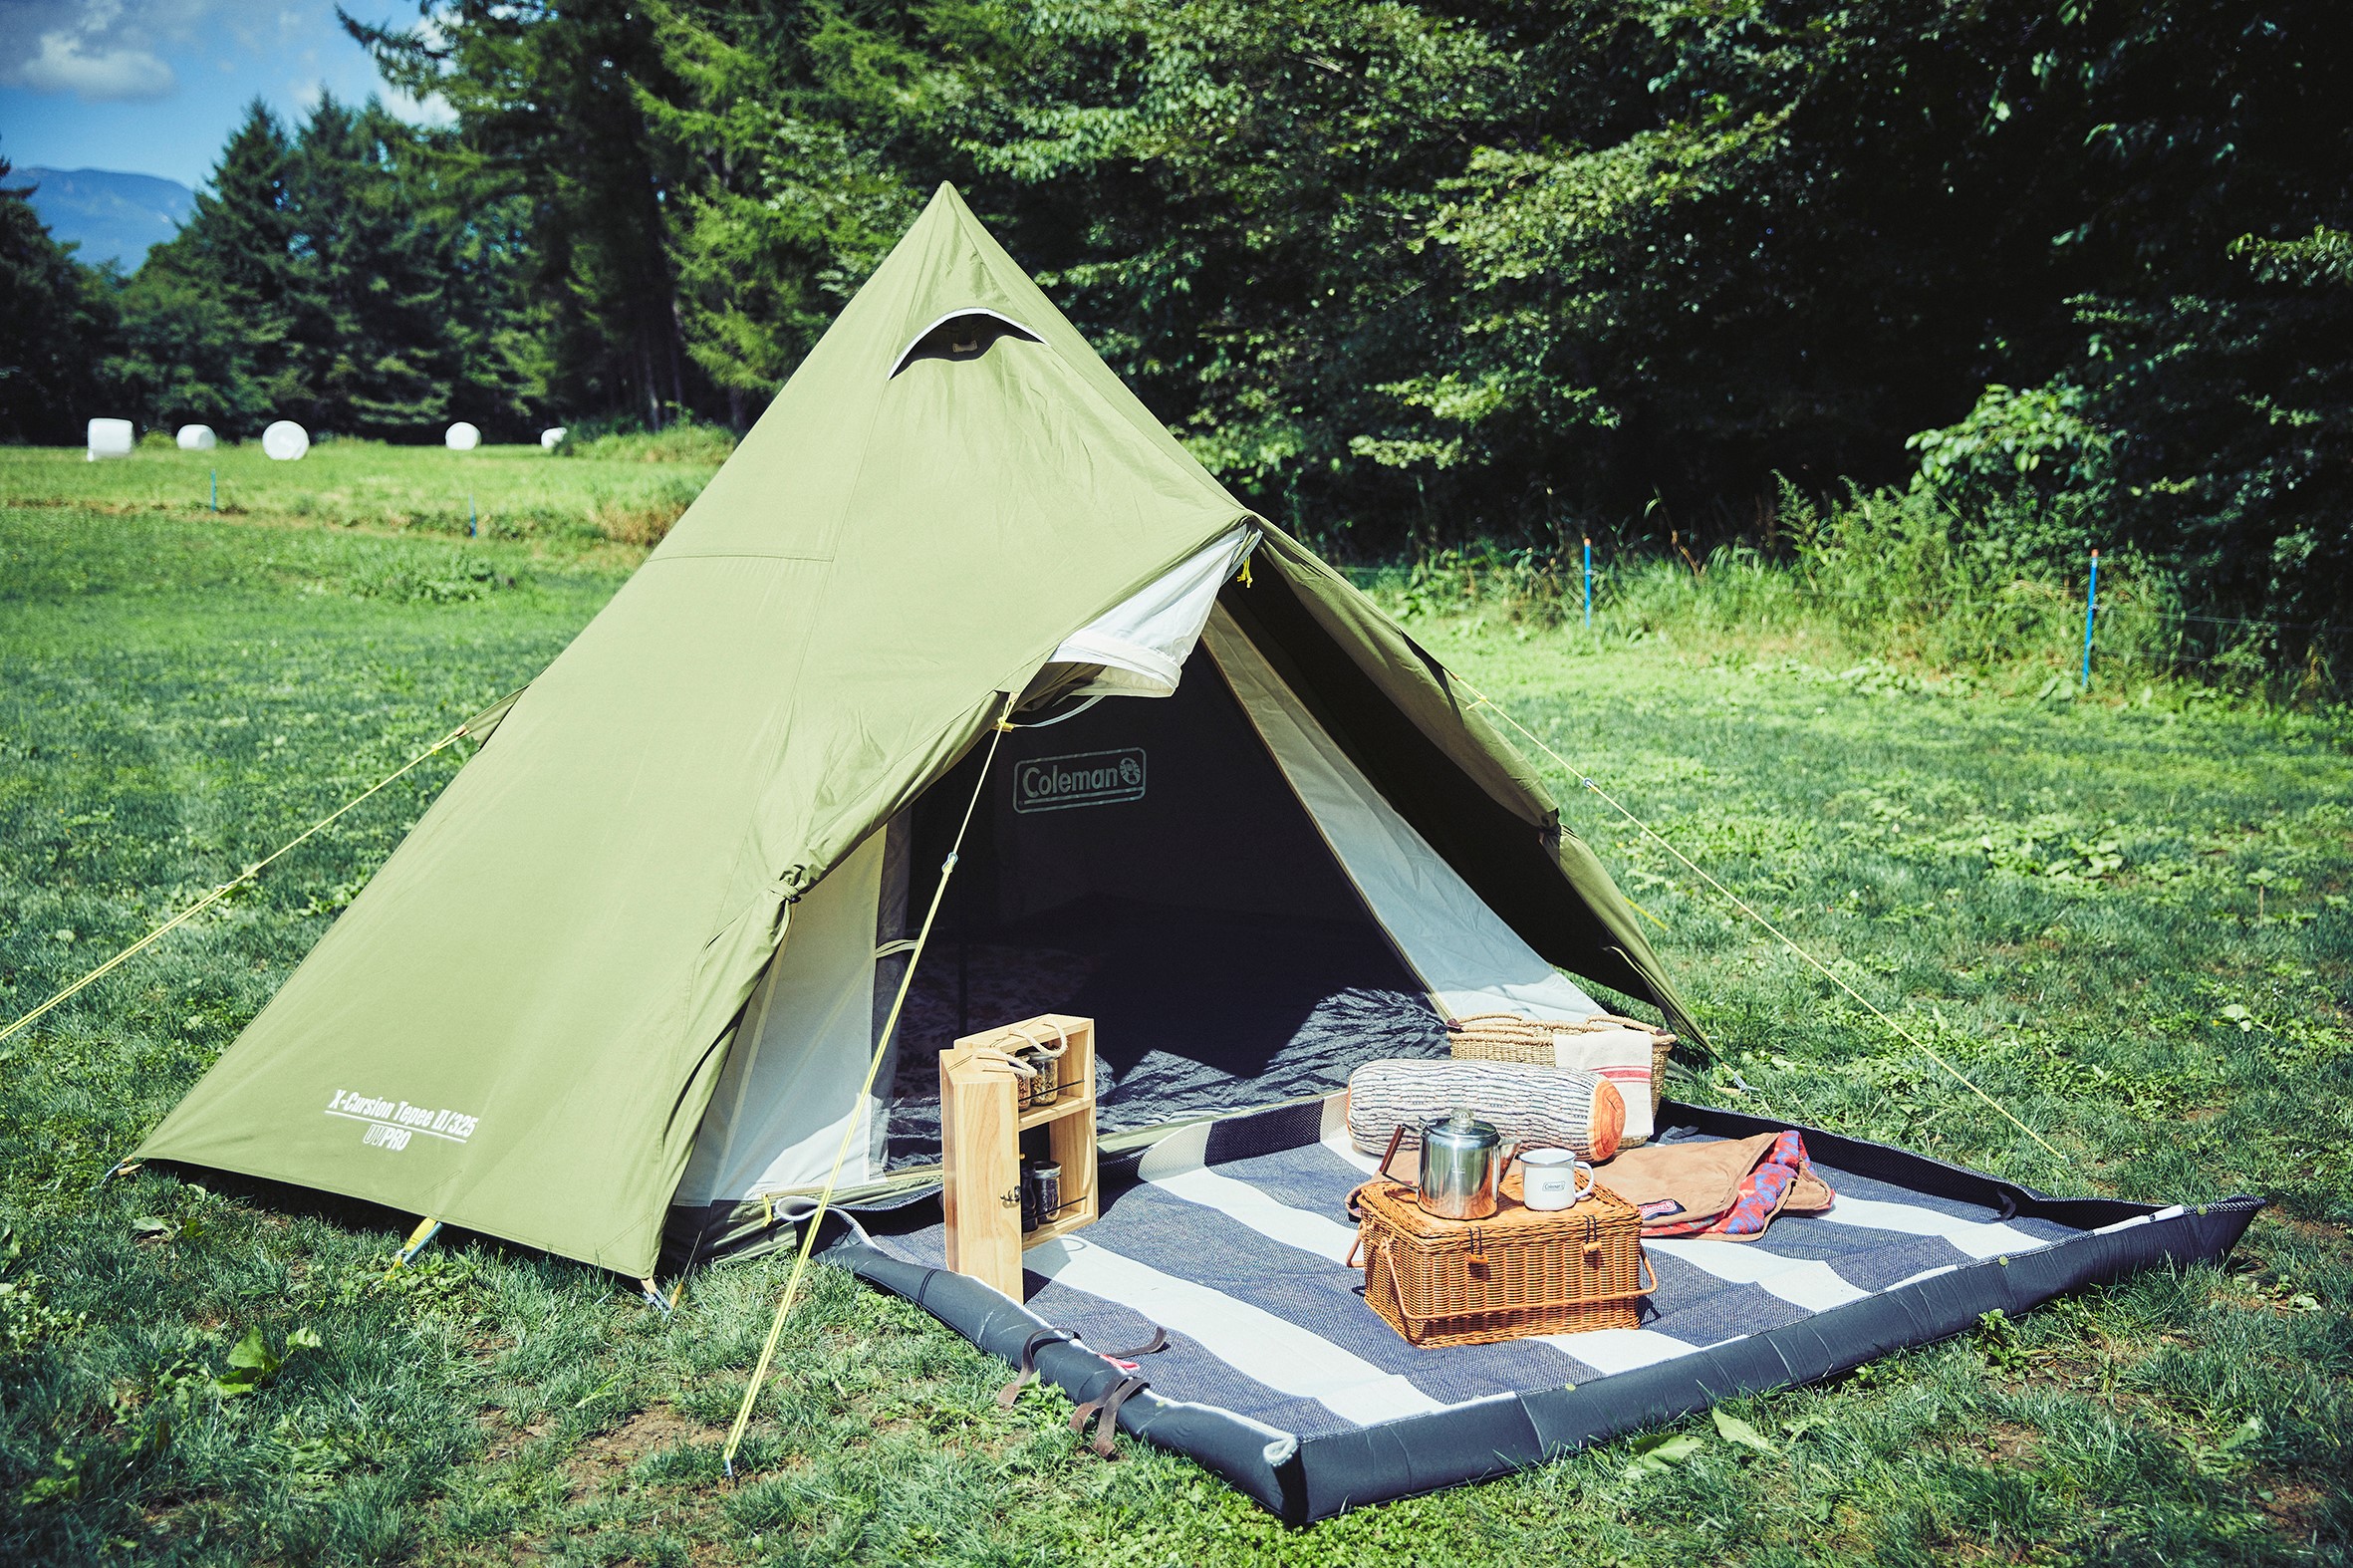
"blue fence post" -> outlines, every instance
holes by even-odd
[[[478,537],[478,516],[474,494],[469,491],[469,520],[468,537]]]
[[[1593,584],[1592,565],[1592,549],[1590,536],[1586,535],[1583,540],[1584,584],[1584,625],[1590,629],[1592,615]]]
[[[2095,548],[2090,554],[2090,570],[2087,592],[2081,676],[2081,689],[2088,692],[2089,688],[2097,595],[2098,553]]]
[[[210,470],[210,495],[209,500],[210,510],[218,512],[217,489],[217,468]]]

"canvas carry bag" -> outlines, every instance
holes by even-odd
[[[1755,1240],[1777,1216],[1827,1212],[1834,1205],[1834,1192],[1807,1161],[1800,1135],[1791,1131],[1759,1133],[1743,1139],[1680,1142],[1627,1151],[1608,1170],[1610,1184],[1641,1212],[1643,1233],[1657,1236],[1696,1235],[1730,1241]],[[1777,1169],[1783,1179],[1769,1179]]]
[[[1605,1014],[1582,1020],[1544,1020],[1497,1012],[1447,1020],[1450,1052],[1457,1059],[1528,1063],[1602,1074],[1619,1088],[1628,1110],[1623,1143],[1630,1148],[1647,1141],[1654,1133],[1668,1059],[1677,1036],[1634,1019]]]
[[[1627,1116],[1626,1102],[1613,1083],[1599,1075],[1524,1064],[1454,1060],[1384,1059],[1363,1064],[1350,1075],[1348,1125],[1351,1142],[1365,1154],[1381,1154],[1402,1127],[1407,1148],[1419,1148],[1421,1126],[1461,1106],[1494,1125],[1507,1144],[1565,1148],[1595,1163],[1613,1158],[1620,1148]]]

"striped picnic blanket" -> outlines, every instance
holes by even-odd
[[[1773,1329],[1963,1264],[2030,1251],[2084,1232],[1916,1191],[1816,1163],[1839,1197],[1829,1214],[1778,1218],[1763,1236],[1741,1244],[1702,1238],[1646,1241],[1660,1283],[1639,1327],[1445,1349],[1416,1349],[1399,1338],[1361,1299],[1361,1273],[1343,1263],[1356,1237],[1343,1202],[1376,1163],[1354,1149],[1337,1099],[1196,1126],[1164,1140],[1126,1167],[1106,1166],[1106,1212],[1094,1226],[1026,1252],[1030,1311],[1098,1346],[1133,1346],[1164,1326],[1175,1344],[1143,1364],[1160,1396],[1219,1407],[1299,1437],[1356,1429],[1500,1395],[1580,1385]],[[944,1251],[938,1224],[872,1238],[874,1244],[911,1262],[938,1266]],[[1705,1136],[1679,1128],[1668,1139]]]

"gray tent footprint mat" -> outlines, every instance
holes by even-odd
[[[2261,1200],[2242,1196],[2192,1207],[2055,1197],[1896,1149],[1801,1128],[1811,1159],[1838,1196],[1826,1215],[1780,1218],[1755,1242],[1689,1239],[1646,1242],[1659,1282],[1636,1328],[1441,1349],[1412,1348],[1364,1304],[1361,1271],[1343,1262],[1356,1235],[1343,1203],[1373,1165],[1348,1145],[1337,1098],[1196,1125],[1103,1167],[1105,1213],[1093,1227],[1026,1252],[1027,1305],[944,1270],[944,1234],[934,1202],[870,1217],[873,1233],[844,1223],[825,1255],[874,1283],[914,1300],[975,1343],[1012,1362],[1040,1330],[1074,1331],[1079,1342],[1043,1345],[1035,1365],[1077,1402],[1102,1398],[1124,1374],[1085,1347],[1138,1345],[1163,1326],[1173,1343],[1141,1364],[1150,1389],[1120,1404],[1121,1428],[1191,1456],[1294,1524],[1346,1508],[1507,1472],[1585,1444],[1684,1416],[1724,1398],[1825,1378],[1892,1350],[1961,1332],[1991,1308],[2015,1314],[2063,1292],[2160,1262],[2219,1258],[2243,1234]],[[1743,1137],[1787,1124],[1669,1102],[1661,1122],[1664,1141]]]

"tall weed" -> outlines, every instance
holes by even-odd
[[[1935,488],[1864,491],[1825,501],[1783,483],[1766,534],[1778,547],[1772,554],[1745,543],[1719,545],[1700,559],[1678,539],[1671,554],[1604,546],[1595,558],[1591,636],[1614,644],[1659,638],[1729,651],[1808,650],[1816,657],[1866,660],[2045,695],[2074,690],[2081,675],[2089,557],[2081,525],[2025,492],[1964,507]],[[2280,664],[2264,627],[2186,615],[2180,586],[2168,572],[2128,548],[2101,553],[2092,676],[2094,687],[2176,679],[2269,701],[2334,702],[2347,697],[2341,671],[2318,653],[2292,667]],[[1471,616],[1526,631],[1585,624],[1582,539],[1565,532],[1556,544],[1507,545],[1486,540],[1429,550],[1411,563],[1356,572],[1356,580],[1408,620]]]
[[[1853,487],[1839,503],[1823,505],[1782,482],[1779,519],[1792,544],[1792,571],[1806,604],[1867,652],[1945,669],[2016,676],[2040,670],[2062,677],[2080,670],[2089,556],[2067,563],[2052,538],[2073,532],[2062,519],[2012,516],[1997,508],[1969,517],[1924,486],[1901,492]],[[2161,677],[2184,672],[2180,595],[2168,576],[2129,550],[2102,559],[2096,634],[2096,673],[2108,678]]]
[[[647,462],[677,462],[715,465],[725,461],[734,451],[737,437],[724,426],[683,419],[657,431],[595,422],[569,428],[555,455]]]

